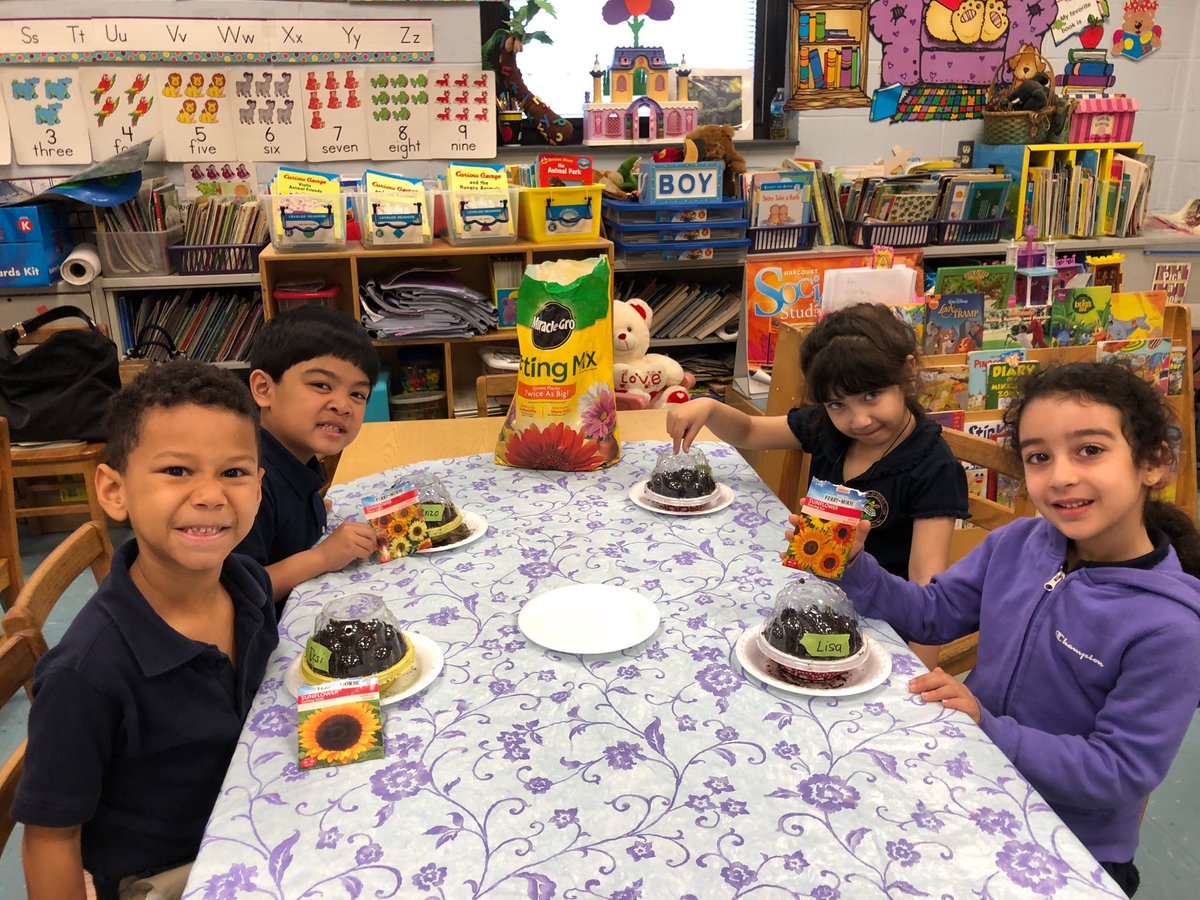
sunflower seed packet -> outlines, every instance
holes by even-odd
[[[364,513],[376,536],[378,562],[387,562],[433,546],[419,500],[418,491],[413,482],[405,480],[396,483],[387,491],[377,497],[371,496],[363,498]]]
[[[799,512],[800,522],[782,560],[785,566],[809,572],[827,579],[840,580],[844,573],[853,544],[858,524],[865,512],[868,497],[866,493],[813,478]]]
[[[298,692],[297,705],[298,733],[298,765],[302,769],[336,766],[359,761],[385,758],[385,753],[378,679],[373,676],[360,678],[337,679],[318,685],[301,685]]]

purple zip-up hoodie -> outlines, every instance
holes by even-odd
[[[1042,518],[1025,518],[991,533],[971,554],[923,587],[889,574],[864,552],[848,568],[841,585],[861,613],[883,619],[922,643],[941,644],[979,629],[978,663],[965,682],[981,706],[981,727],[1100,862],[1124,862],[1134,858],[1143,801],[1165,777],[1200,701],[1200,581],[1183,572],[1173,549],[1153,569],[1091,565],[1062,574],[1068,544],[1064,535]]]

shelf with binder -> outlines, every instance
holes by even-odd
[[[150,326],[158,326],[173,341],[176,348],[190,359],[202,362],[229,364],[246,360],[252,340],[264,321],[261,289],[256,283],[187,285],[184,278],[164,287],[161,281],[154,287],[114,287],[110,282],[104,288],[110,299],[110,315],[119,349],[123,355],[137,344],[139,336]],[[150,358],[166,358],[166,349],[160,348]]]

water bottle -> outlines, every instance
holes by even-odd
[[[775,93],[770,105],[770,120],[769,139],[774,140],[788,140],[788,135],[784,119],[784,113],[785,95],[783,87],[779,87]]]

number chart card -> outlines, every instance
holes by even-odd
[[[302,109],[308,160],[316,162],[345,159],[363,159],[368,157],[367,113],[365,106],[368,86],[364,81],[366,77],[364,68],[353,67],[321,70],[304,69],[299,97],[303,97]]]
[[[0,166],[6,166],[12,163],[12,146],[7,108],[3,92],[0,90]]]
[[[494,73],[477,68],[464,68],[436,67],[428,70],[430,82],[430,158],[493,158],[496,153],[496,143]]]
[[[232,104],[236,111],[235,134],[239,158],[244,160],[301,161],[306,159],[306,148],[301,83],[308,73],[301,69],[276,67],[247,69],[239,74],[234,70]]]
[[[430,159],[432,155],[429,144],[429,79],[426,70],[407,67],[372,67],[367,70],[369,103],[367,123],[371,158],[377,160]]]
[[[0,70],[0,88],[5,96],[17,163],[21,165],[71,165],[91,162],[92,158],[78,69],[46,67],[13,67]]]
[[[93,155],[96,160],[104,160],[142,141],[151,140],[149,160],[161,160],[165,157],[161,113],[163,104],[157,90],[157,82],[153,70],[114,66],[110,67],[84,67],[79,70],[84,105],[88,115],[88,127]]]
[[[179,162],[232,159],[237,155],[233,120],[235,116],[225,70],[180,65],[175,67],[161,67],[156,72],[167,160]]]

